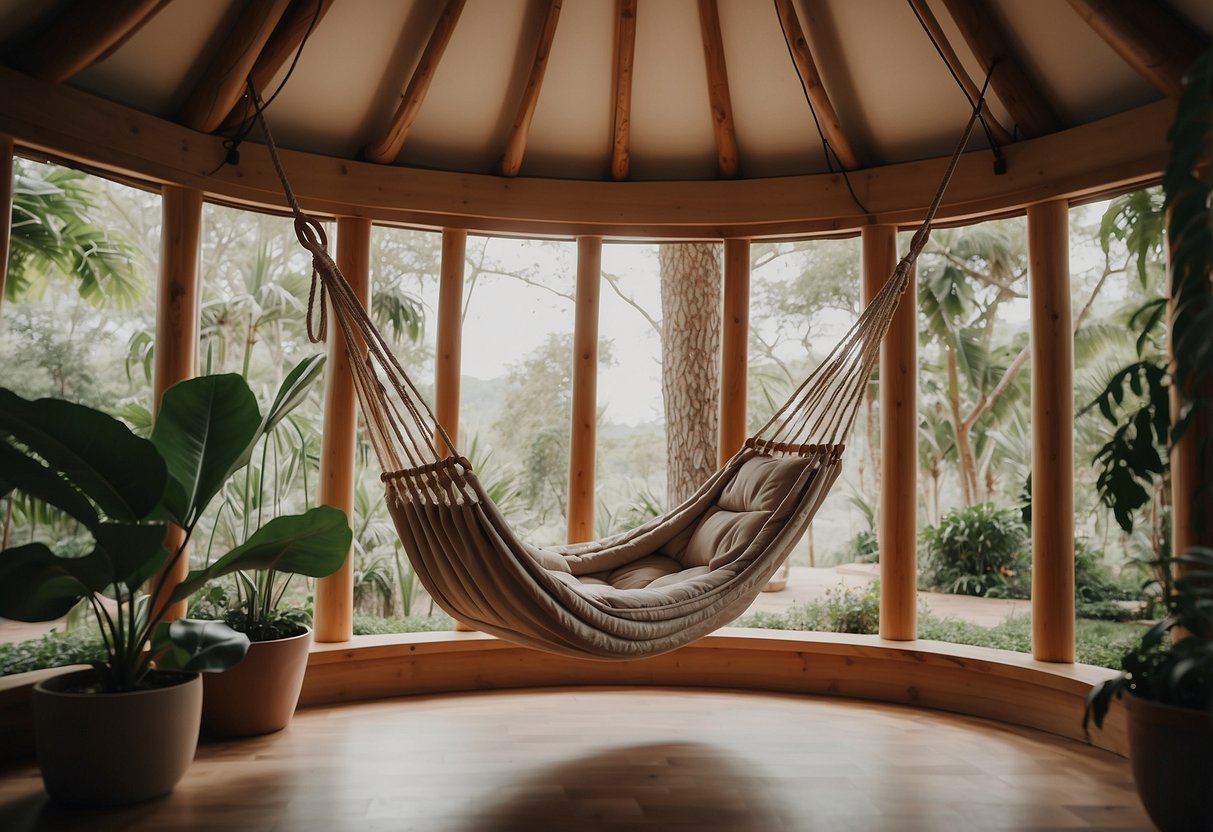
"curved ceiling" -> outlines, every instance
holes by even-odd
[[[415,168],[564,179],[705,180],[821,173],[836,164],[861,168],[947,155],[971,107],[946,63],[964,80],[980,85],[990,62],[997,59],[989,105],[992,136],[1004,143],[1051,133],[1174,95],[1183,65],[1210,41],[1213,5],[1201,0],[594,0],[130,0],[0,1],[0,60],[12,67],[207,132],[228,131],[242,111],[242,79],[251,71],[274,98],[267,111],[280,145],[343,158],[375,160]],[[828,163],[808,94],[837,155]],[[283,86],[297,47],[306,33],[296,66]]]

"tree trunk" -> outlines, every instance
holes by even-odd
[[[672,508],[688,498],[716,469],[719,396],[719,361],[721,318],[721,246],[715,243],[661,244],[659,251],[662,304],[662,382],[667,431],[667,502]]]

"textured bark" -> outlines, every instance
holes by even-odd
[[[713,243],[661,244],[659,254],[662,300],[662,381],[667,430],[667,499],[670,506],[677,505],[693,493],[716,468],[719,396],[719,362],[722,290],[721,245]]]

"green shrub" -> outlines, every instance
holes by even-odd
[[[417,615],[405,617],[385,618],[360,614],[354,616],[353,629],[354,635],[378,635],[403,633],[448,631],[454,629],[454,622],[449,616],[440,613],[428,616]]]
[[[39,638],[11,644],[0,644],[0,676],[9,675],[47,668],[104,661],[106,653],[99,634],[90,628],[71,632],[52,631]]]
[[[1031,649],[1031,625],[1029,615],[1014,616],[994,627],[986,627],[956,618],[941,618],[924,609],[918,617],[918,639],[1028,653]],[[1076,628],[1076,660],[1080,663],[1119,669],[1122,655],[1138,641],[1143,631],[1141,625],[1079,619]],[[833,630],[826,625],[828,603],[824,601],[794,606],[785,613],[756,613],[745,616],[736,622],[736,626],[788,630],[852,632],[857,630]],[[873,611],[871,621],[863,621],[865,628],[859,632],[874,633],[878,601],[868,601],[868,595],[877,596],[875,591],[847,590],[839,587],[836,597],[849,597],[854,608],[869,608]]]
[[[1135,581],[1132,572],[1118,579],[1103,562],[1103,553],[1079,539],[1075,544],[1075,576],[1076,600],[1081,604],[1099,605],[1103,602],[1142,599],[1142,590],[1139,581]],[[1082,617],[1104,617],[1097,615],[1087,615]]]
[[[861,563],[873,563],[879,560],[879,545],[876,533],[868,528],[856,534],[844,548],[844,562]]]
[[[953,594],[1009,598],[1027,598],[1030,590],[1030,558],[1025,548],[1027,530],[1015,510],[995,506],[989,502],[948,511],[937,526],[926,527],[921,534],[922,558],[920,585]]]
[[[851,588],[842,584],[827,590],[823,600],[794,606],[783,613],[757,612],[744,616],[736,622],[734,626],[774,629],[865,634],[874,634],[878,633],[879,609],[879,583],[874,581],[866,588]]]

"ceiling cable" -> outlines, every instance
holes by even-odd
[[[945,66],[971,106],[977,108],[979,113],[978,118],[990,148],[994,156],[994,175],[1006,174],[1007,162],[1000,145],[995,138],[984,114],[980,112],[985,98],[985,85],[982,90],[978,100],[974,101],[959,75],[947,58],[942,48],[912,0],[907,1],[915,17]],[[988,69],[986,79],[987,86],[998,61],[995,57]]]
[[[841,173],[847,189],[852,200],[864,215],[871,214],[857,196],[848,175],[848,171],[834,148],[826,137],[810,95],[805,80],[797,68],[796,75],[799,80],[804,97],[808,105],[823,148],[826,164],[830,173]],[[786,30],[781,24],[781,29],[789,58],[795,68],[795,55]],[[778,0],[774,0],[777,16],[778,14]],[[836,172],[834,164],[835,159],[839,165]]]

